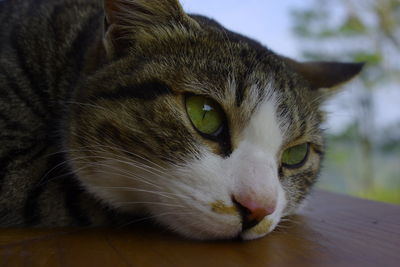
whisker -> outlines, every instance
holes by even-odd
[[[117,168],[111,165],[104,164],[95,162],[80,162],[87,165],[85,166],[92,166],[96,167],[99,166],[111,169],[115,172],[108,172],[97,170],[93,171],[96,173],[100,173],[113,174],[136,181],[140,181],[147,184],[155,187],[161,189],[161,187],[151,182],[147,179],[142,176],[140,176],[135,173]]]
[[[120,228],[125,227],[132,224],[140,222],[147,220],[149,220],[162,217],[168,215],[180,215],[193,214],[189,212],[185,213],[186,212],[164,212],[166,213],[162,213],[155,215],[147,216],[143,218],[136,219],[129,222],[120,226]]]
[[[165,178],[164,176],[170,177],[171,178],[175,178],[175,177],[168,173],[153,167],[144,164],[140,162],[135,162],[131,159],[124,157],[120,155],[112,155],[115,157],[109,157],[97,155],[92,155],[94,156],[87,156],[77,157],[73,159],[69,159],[72,161],[75,159],[82,159],[87,158],[96,159],[113,160],[117,162],[126,164],[133,167],[146,171],[157,176],[161,178]]]
[[[131,202],[116,202],[117,205],[123,205],[123,206],[127,205],[144,204],[152,204],[165,206],[174,207],[179,207],[183,208],[184,206],[176,204],[172,204],[159,202],[150,202],[142,201],[144,202],[138,201],[135,201]]]
[[[39,186],[43,185],[43,183],[46,179],[49,174],[54,171],[58,168],[62,166],[67,164],[68,162],[68,160],[66,160],[58,164],[45,173],[40,179],[38,183]],[[63,174],[64,175],[59,175],[61,176],[65,175]],[[52,180],[54,179],[49,179]]]
[[[114,186],[116,187],[110,186],[111,187],[105,186],[93,186],[96,188],[108,189],[113,190],[120,190],[136,192],[142,192],[154,194],[161,195],[167,198],[175,199],[171,196],[176,196],[183,197],[185,196],[180,196],[173,193],[164,192],[154,191],[143,189],[128,187],[120,187]]]
[[[94,104],[80,102],[72,101],[64,101],[64,103],[78,105],[83,106],[87,106],[101,109],[107,111],[107,109],[101,106]]]
[[[145,157],[131,151],[126,150],[118,147],[112,146],[101,145],[99,144],[94,147],[100,147],[113,149],[118,151],[126,153],[133,156],[133,157],[137,157],[150,163],[161,169],[167,170],[167,169]]]

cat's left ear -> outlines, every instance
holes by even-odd
[[[198,26],[198,24],[185,13],[178,0],[104,0],[104,12],[105,16],[104,25],[104,44],[107,54],[110,58],[123,56],[127,51],[131,47],[139,41],[144,42],[161,38],[164,35],[172,34],[178,30],[182,30]]]
[[[325,89],[334,89],[355,77],[362,69],[365,63],[352,63],[330,62],[298,62],[291,59],[285,58],[286,63],[295,71],[303,77],[310,85],[312,90]]]

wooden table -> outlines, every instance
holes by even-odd
[[[266,237],[255,241],[196,242],[182,239],[164,230],[139,224],[133,229],[79,229],[34,230],[30,229],[0,229],[0,266],[158,266],[233,266],[386,266],[400,266],[400,206],[379,203],[326,192],[316,191],[312,197],[307,208],[302,211],[300,215],[292,217],[290,222],[282,224],[280,228]]]

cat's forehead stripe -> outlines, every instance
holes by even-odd
[[[235,102],[236,106],[240,107],[244,99],[244,89],[245,91],[243,80],[241,79],[239,79],[237,83],[235,97]]]

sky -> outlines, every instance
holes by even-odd
[[[229,29],[238,32],[255,39],[277,53],[297,59],[301,59],[301,47],[298,40],[292,33],[292,23],[290,15],[290,10],[296,7],[306,6],[311,0],[287,0],[283,1],[251,0],[180,0],[186,12],[205,15],[216,20]],[[400,92],[398,86],[391,86],[374,91],[375,119],[375,123],[378,128],[383,128],[400,121],[400,110],[399,106]],[[354,85],[350,83],[345,90],[326,105],[325,108],[328,112],[328,121],[325,127],[331,132],[336,133],[342,131],[353,119],[355,112],[350,109],[343,109],[343,103],[351,107],[355,92]]]
[[[291,24],[289,14],[289,8],[299,4],[305,1],[297,0],[274,1],[258,0],[201,0],[180,0],[186,12],[205,15],[216,20],[229,29],[243,34],[257,40],[276,52],[287,56],[298,57],[298,50],[296,46],[296,41],[290,33]]]

